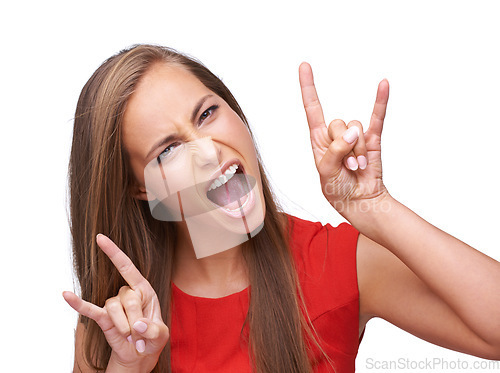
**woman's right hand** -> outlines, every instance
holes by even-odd
[[[108,366],[112,365],[138,372],[150,372],[156,365],[160,354],[169,339],[169,329],[162,320],[160,307],[157,295],[149,283],[141,274],[128,257],[106,236],[99,234],[96,242],[118,270],[129,286],[122,287],[117,296],[108,299],[102,308],[81,299],[72,292],[66,291],[63,295],[68,304],[79,313],[94,320],[102,330],[108,343],[112,349],[110,360]]]

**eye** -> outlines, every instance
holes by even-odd
[[[179,144],[178,142],[174,142],[166,147],[160,154],[158,157],[159,159],[163,159],[168,157],[172,152]]]
[[[201,114],[199,120],[199,124],[201,124],[208,118],[213,115],[213,114],[219,107],[219,105],[214,105],[210,107]]]

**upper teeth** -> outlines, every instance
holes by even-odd
[[[235,173],[238,168],[238,164],[233,164],[226,170],[224,174],[220,176],[216,179],[214,181],[210,186],[208,190],[209,191],[218,187],[225,184],[229,180],[233,177]]]

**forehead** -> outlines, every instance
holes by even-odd
[[[171,64],[159,63],[152,66],[141,79],[128,103],[125,115],[130,118],[139,114],[140,117],[160,109],[164,112],[168,112],[173,115],[191,104],[209,91],[192,73],[177,65]]]
[[[207,88],[191,73],[184,68],[173,64],[158,63],[152,66],[141,79],[127,103],[122,125],[124,145],[130,153],[142,156],[143,149],[149,146],[163,136],[178,132],[190,121],[193,109],[200,98],[212,92]]]

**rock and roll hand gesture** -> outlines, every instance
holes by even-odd
[[[382,181],[381,146],[381,136],[389,94],[389,85],[387,80],[383,80],[379,84],[375,103],[368,130],[364,132],[360,121],[352,121],[347,124],[339,119],[333,120],[328,127],[326,126],[321,105],[316,90],[310,65],[304,62],[299,66],[299,77],[303,102],[310,131],[311,143],[315,162],[320,178],[323,193],[332,206],[345,216],[350,210],[357,211],[355,204],[366,202],[374,202],[383,198],[388,193]]]
[[[64,292],[63,295],[68,304],[79,313],[90,318],[96,322],[102,330],[112,350],[110,361],[121,367],[133,368],[137,371],[151,371],[157,363],[160,354],[169,339],[169,330],[162,320],[159,302],[155,292],[149,283],[141,274],[128,257],[106,236],[99,234],[97,238],[97,243],[103,252],[107,255],[129,286],[125,286],[120,289],[118,295],[107,300],[103,308],[83,300],[71,292]]]

